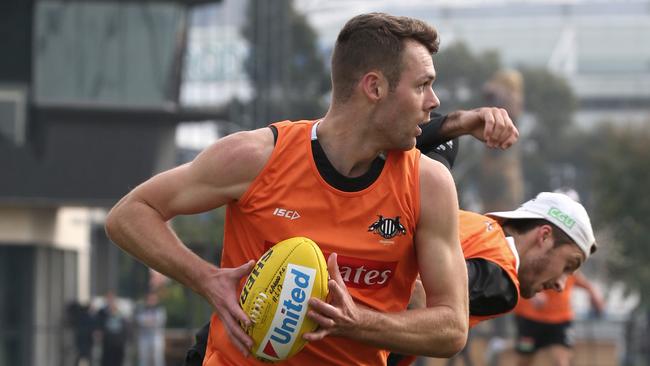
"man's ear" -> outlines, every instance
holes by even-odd
[[[376,102],[377,101],[384,97],[388,90],[387,82],[382,73],[377,71],[372,71],[367,73],[361,78],[360,83],[360,87],[364,95],[369,99]]]
[[[546,224],[538,227],[537,234],[537,240],[538,244],[547,249],[551,249],[554,245],[553,230],[551,226]]]

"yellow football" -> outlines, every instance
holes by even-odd
[[[262,255],[247,278],[242,289],[239,302],[242,308],[249,317],[253,325],[243,328],[254,341],[251,353],[260,360],[273,362],[288,359],[300,351],[307,344],[302,335],[317,329],[317,324],[306,317],[309,298],[314,297],[325,300],[328,293],[327,283],[328,279],[327,264],[323,255],[317,244],[305,237],[295,237],[277,243]]]

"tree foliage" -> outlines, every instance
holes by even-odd
[[[266,0],[250,0],[247,12],[248,20],[242,31],[245,38],[249,41],[250,49],[249,57],[246,62],[246,71],[253,85],[254,97],[248,108],[253,122],[252,127],[264,126],[273,121],[288,119],[295,120],[321,117],[325,111],[324,97],[330,87],[330,79],[318,47],[317,34],[309,24],[306,17],[294,9],[292,0],[279,0],[271,2]]]
[[[536,192],[567,186],[577,189],[592,218],[598,237],[603,239],[600,252],[590,263],[606,262],[604,266],[610,279],[623,281],[631,290],[640,293],[646,309],[650,307],[650,251],[647,244],[650,237],[650,196],[645,193],[650,185],[650,170],[647,165],[650,154],[650,132],[643,126],[631,126],[612,125],[585,131],[573,125],[573,115],[577,108],[577,99],[566,80],[542,68],[520,67],[524,80],[526,120],[518,121],[522,135],[519,142],[522,154],[525,184],[528,198]],[[486,101],[482,98],[482,86],[501,65],[497,55],[489,57],[473,53],[460,43],[444,49],[433,59],[439,77],[433,89],[439,94],[444,111],[486,105]],[[473,182],[477,182],[477,168],[484,149],[482,145],[464,143],[454,173],[459,184],[459,193],[466,193]]]
[[[559,132],[562,136],[568,130],[567,127],[571,126],[574,113],[577,107],[577,101],[566,79],[552,73],[546,69],[522,67],[518,69],[523,73],[525,84],[525,103],[528,112],[534,114],[537,121],[537,125],[532,136],[538,139],[547,141],[557,138]]]
[[[577,105],[576,99],[566,80],[544,69],[528,67],[519,67],[524,80],[524,101],[527,118],[523,121],[515,121],[523,133],[519,143],[523,159],[525,185],[528,196],[540,191],[552,189],[559,185],[576,183],[571,179],[576,175],[569,173],[576,171],[576,167],[572,165],[574,152],[571,140],[574,136],[572,126],[573,114]],[[503,68],[497,51],[489,51],[478,54],[472,52],[462,42],[445,47],[433,60],[437,71],[437,80],[433,87],[441,100],[441,111],[446,112],[461,108],[473,108],[491,104],[484,94],[484,85],[495,72]],[[471,189],[472,182],[479,181],[477,168],[485,147],[465,138],[455,175],[459,181],[460,191]]]
[[[593,133],[593,187],[595,208],[592,214],[595,226],[609,231],[612,242],[601,244],[615,248],[616,254],[610,264],[611,275],[616,278],[622,280],[633,290],[638,290],[646,307],[650,306],[650,251],[648,245],[650,234],[650,196],[646,193],[650,184],[650,169],[648,169],[648,157],[650,157],[650,132],[643,126],[616,126],[610,125]]]
[[[471,108],[482,104],[483,94],[482,95],[483,84],[502,66],[497,52],[491,51],[480,54],[473,54],[464,43],[456,43],[441,50],[434,58],[434,63],[437,73],[434,88],[441,101],[441,111],[451,111],[461,108]]]
[[[547,70],[536,68],[520,68],[525,81],[525,108],[527,113],[532,116],[532,126],[520,126],[524,129],[528,129],[529,133],[522,136],[524,171],[527,187],[530,193],[554,189],[564,185],[574,186],[577,166],[570,164],[574,153],[572,140],[575,136],[573,125],[573,116],[577,106],[577,101],[567,81],[563,78],[553,74]]]

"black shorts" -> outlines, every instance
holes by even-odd
[[[517,352],[523,354],[531,354],[545,347],[553,345],[561,345],[572,349],[574,342],[573,331],[571,327],[572,323],[571,321],[560,323],[544,323],[531,320],[517,316],[515,316],[517,327],[517,338],[515,347]]]

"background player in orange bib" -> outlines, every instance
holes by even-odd
[[[512,311],[520,298],[529,299],[545,288],[561,293],[570,274],[574,272],[596,249],[595,239],[589,216],[574,194],[558,192],[542,192],[535,198],[524,203],[514,211],[494,212],[482,215],[460,210],[460,237],[469,275],[470,327],[481,321]],[[575,252],[579,248],[583,258],[577,263],[569,256],[565,267],[558,266],[554,273],[554,280],[546,281],[542,287],[534,284],[536,278],[541,276],[540,268],[546,267],[545,262],[560,259],[560,252],[555,248],[566,244],[574,244],[569,246]],[[557,244],[544,252],[537,253],[528,249],[534,244],[535,237],[526,233],[541,229],[543,225],[549,226],[552,240]],[[434,147],[427,150],[450,169],[453,165],[458,151]],[[582,275],[578,274],[580,286],[586,288],[596,309],[601,308],[602,302],[588,282]],[[569,312],[561,311],[558,316],[564,317]],[[566,294],[554,294],[554,297],[566,297]],[[417,294],[413,299],[416,303],[420,302]],[[414,293],[420,293],[416,285]],[[573,284],[572,278],[568,287]]]
[[[571,302],[571,295],[574,287],[580,287],[587,291],[593,308],[597,315],[601,314],[604,309],[604,300],[586,277],[581,272],[576,272],[566,280],[564,291],[560,292],[548,290],[539,293],[531,299],[522,299],[514,310],[517,327],[517,336],[515,347],[518,354],[518,366],[524,366],[531,365],[537,352],[543,350],[548,351],[554,365],[561,366],[567,366],[571,364],[573,354],[572,350],[573,342],[571,331],[574,314]]]

